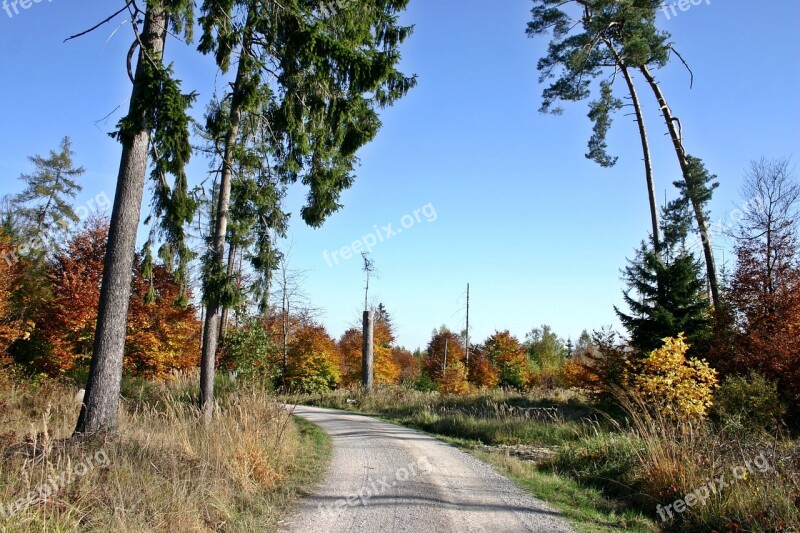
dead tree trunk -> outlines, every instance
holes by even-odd
[[[368,391],[373,388],[374,380],[374,329],[373,312],[368,310],[363,313],[362,350],[362,385],[363,389]]]
[[[701,203],[692,192],[692,178],[687,155],[685,151],[680,133],[676,124],[678,120],[672,113],[658,83],[652,75],[645,64],[639,68],[655,95],[659,105],[673,143],[687,189],[687,195],[691,203],[700,234],[706,263],[708,280],[714,307],[719,310],[720,299],[717,276],[710,235],[708,229],[708,222]]]

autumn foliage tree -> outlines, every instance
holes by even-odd
[[[500,382],[498,373],[488,356],[486,349],[482,346],[473,346],[470,347],[470,362],[468,370],[468,380],[474,387],[481,388],[495,388]]]
[[[90,218],[79,232],[69,240],[64,249],[56,253],[49,268],[48,277],[53,298],[37,324],[33,341],[44,340],[34,359],[29,362],[33,369],[51,375],[58,375],[77,367],[87,365],[92,352],[108,230],[108,221],[100,218]],[[199,324],[194,307],[176,307],[173,303],[181,290],[180,285],[164,266],[152,266],[148,278],[144,277],[138,268],[131,273],[133,290],[131,296],[125,357],[125,369],[131,373],[151,378],[166,378],[173,370],[186,370],[196,366],[193,350],[199,341]]]
[[[149,277],[145,277],[146,269],[137,269],[135,273],[129,310],[129,321],[124,362],[126,370],[132,374],[145,376],[151,378],[167,378],[174,371],[188,370],[197,367],[196,348],[200,341],[200,324],[194,306],[183,306],[174,304],[183,294],[183,289],[180,284],[167,270],[163,265],[150,266]]]
[[[375,314],[373,337],[374,371],[374,381],[375,385],[399,383],[401,372],[400,362],[394,358],[392,346],[395,339],[391,323],[388,316],[379,312]],[[362,361],[362,344],[363,334],[361,328],[350,328],[342,336],[339,342],[339,347],[342,357],[342,384],[346,386],[358,385],[361,381]]]
[[[464,361],[465,356],[461,338],[445,327],[434,331],[432,338],[427,347],[423,365],[425,374],[436,383],[440,392],[456,394],[468,392],[467,369]]]
[[[21,276],[19,269],[19,263],[9,259],[12,247],[10,238],[0,233],[0,367],[9,362],[7,350],[11,344],[25,334],[22,321],[14,316],[11,306],[11,297]]]
[[[92,352],[108,230],[107,221],[92,217],[84,226],[54,257],[47,276],[54,297],[39,322],[39,331],[50,349],[48,354],[40,352],[33,362],[34,367],[51,375],[58,375],[89,359]]]
[[[736,246],[737,266],[732,279],[729,295],[736,335],[732,347],[733,353],[719,362],[723,367],[741,373],[756,371],[769,378],[778,380],[785,397],[796,407],[800,404],[800,249],[798,245],[797,216],[800,205],[800,186],[792,174],[787,160],[770,161],[762,160],[753,164],[746,177],[744,194],[755,207],[746,212],[738,228]]]
[[[531,371],[525,350],[517,338],[511,335],[509,330],[497,332],[488,338],[485,344],[486,353],[489,360],[496,370],[500,386],[521,389],[525,388],[530,377]]]
[[[677,338],[665,338],[662,347],[651,352],[640,362],[633,365],[632,388],[644,398],[646,404],[656,410],[663,416],[677,422],[703,420],[707,415],[708,409],[712,406],[713,391],[717,384],[717,371],[711,368],[706,361],[686,357],[689,346],[681,333]]]
[[[400,370],[399,379],[400,384],[410,385],[416,381],[421,376],[421,368],[420,359],[407,349],[399,346],[394,346],[391,351],[392,357]]]
[[[307,393],[317,393],[329,391],[336,387],[340,380],[340,354],[335,341],[329,336],[324,327],[310,320],[307,320],[300,324],[288,352],[288,363],[286,373],[283,377],[284,386],[289,390]]]

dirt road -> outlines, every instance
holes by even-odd
[[[344,412],[313,407],[294,407],[294,413],[320,426],[333,438],[334,456],[327,477],[311,496],[301,502],[297,514],[281,525],[280,530],[296,533],[406,532],[410,533],[469,532],[503,533],[508,532],[573,532],[552,508],[523,492],[487,465],[447,444],[415,431],[367,417]]]

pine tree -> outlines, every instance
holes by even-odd
[[[579,101],[590,97],[592,81],[610,68],[612,72],[600,85],[600,98],[590,105],[590,117],[594,124],[594,132],[589,144],[590,152],[586,156],[605,166],[611,166],[617,161],[606,153],[605,137],[611,125],[610,115],[623,107],[610,90],[618,72],[625,81],[640,131],[650,203],[653,247],[657,255],[660,248],[658,217],[648,142],[641,105],[631,71],[639,71],[655,96],[680,165],[686,196],[693,212],[705,259],[707,278],[715,309],[721,305],[715,264],[708,225],[706,203],[714,187],[708,185],[707,174],[699,159],[691,157],[684,148],[681,122],[671,111],[661,88],[651,71],[665,67],[675,54],[684,62],[670,41],[670,35],[656,27],[655,22],[662,0],[572,0],[534,0],[533,20],[528,27],[528,35],[535,36],[552,30],[553,36],[547,55],[537,66],[542,73],[541,81],[553,78],[557,70],[560,76],[544,92],[543,110],[560,111],[552,105],[557,101]],[[568,13],[566,6],[573,6],[575,13]]]
[[[613,167],[618,159],[608,154],[606,138],[613,121],[612,115],[624,107],[623,102],[614,95],[613,86],[618,76],[624,81],[639,131],[651,217],[652,234],[656,250],[660,247],[658,212],[650,147],[643,110],[631,71],[634,65],[643,60],[666,61],[665,44],[668,34],[655,31],[652,22],[655,16],[651,6],[660,3],[653,0],[636,1],[600,0],[589,3],[582,0],[535,0],[531,19],[526,32],[531,37],[552,33],[547,55],[539,60],[540,82],[544,83],[555,78],[543,92],[542,112],[561,114],[563,110],[557,103],[583,101],[591,96],[595,80],[605,75],[598,85],[599,98],[589,103],[589,117],[593,124],[593,133],[588,143],[589,152],[585,156],[603,167]],[[632,39],[621,43],[617,35],[646,33],[650,39]],[[624,26],[618,23],[621,19],[627,21]]]
[[[51,151],[48,158],[37,155],[29,157],[30,162],[35,166],[35,173],[23,175],[19,178],[25,183],[25,189],[13,198],[13,202],[17,207],[17,219],[22,226],[21,238],[28,251],[25,255],[42,251],[43,246],[56,247],[57,237],[80,220],[71,203],[82,189],[77,179],[85,173],[84,167],[74,167],[70,138],[65,136],[60,145],[60,151]]]

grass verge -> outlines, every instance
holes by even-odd
[[[491,465],[526,491],[560,511],[575,529],[582,533],[597,533],[615,531],[653,532],[658,530],[654,522],[636,510],[628,508],[619,500],[607,497],[602,490],[581,484],[568,477],[540,470],[540,461],[556,453],[561,445],[578,442],[585,435],[603,425],[595,410],[568,394],[563,396],[535,393],[525,396],[492,391],[470,396],[444,397],[435,393],[385,389],[364,397],[349,391],[338,391],[325,395],[292,396],[286,402],[297,402],[352,411],[380,418],[431,434]],[[524,459],[513,455],[517,450],[525,450]]]
[[[11,532],[135,531],[228,532],[276,531],[299,494],[322,477],[330,457],[330,442],[319,428],[290,416],[265,390],[224,386],[216,418],[208,428],[203,427],[195,405],[196,379],[187,377],[166,384],[148,383],[126,383],[119,433],[80,441],[70,437],[80,407],[75,401],[75,389],[65,384],[50,382],[26,384],[0,377],[0,506],[0,530]]]
[[[613,417],[603,415],[571,391],[534,391],[524,394],[487,390],[463,396],[449,396],[394,387],[376,390],[367,395],[357,391],[337,391],[324,395],[293,397],[289,401],[350,410],[379,417],[430,433],[461,447],[493,465],[535,495],[560,509],[579,531],[609,531],[614,530],[688,532],[800,532],[800,443],[784,433],[733,429],[723,423],[707,421],[692,425],[675,423],[649,413],[647,406],[623,405],[624,411]]]

